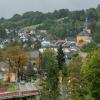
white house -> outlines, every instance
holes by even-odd
[[[42,41],[41,44],[41,46],[49,46],[50,44],[50,42],[48,41]]]

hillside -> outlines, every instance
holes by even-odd
[[[96,37],[98,37],[98,35],[100,32],[100,6],[99,4],[95,10],[95,8],[91,8],[86,10],[74,11],[69,11],[68,9],[64,9],[56,10],[55,11],[51,13],[49,13],[51,12],[47,13],[37,12],[39,11],[33,12],[34,11],[27,12],[22,15],[16,14],[11,18],[9,19],[1,18],[0,21],[0,37],[2,38],[6,38],[7,36],[7,35],[4,31],[6,28],[12,30],[26,29],[41,30],[47,30],[48,34],[51,34],[52,37],[57,38],[64,38],[66,36],[74,36],[79,32],[82,30],[82,26],[84,22],[86,17],[88,17],[89,22],[90,20],[91,26],[92,27],[90,27],[92,31],[92,33],[96,33]]]

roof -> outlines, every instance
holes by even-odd
[[[82,36],[91,36],[91,34],[86,32],[87,31],[82,31],[77,35]]]
[[[67,39],[67,41],[76,41],[75,37],[67,37],[64,39]]]
[[[39,56],[39,52],[37,51],[28,51],[30,52],[26,52],[26,56],[27,56],[31,58],[38,58]]]

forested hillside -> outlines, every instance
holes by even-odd
[[[5,32],[5,28],[10,29],[14,31],[28,26],[29,27],[34,26],[38,26],[34,28],[37,30],[48,30],[46,31],[54,37],[63,38],[66,36],[73,36],[75,35],[82,30],[82,26],[86,17],[88,17],[89,22],[90,20],[92,32],[93,33],[97,34],[94,36],[96,37],[100,36],[99,34],[100,32],[100,5],[98,5],[97,8],[91,8],[86,10],[74,11],[70,11],[67,9],[62,9],[53,11],[55,12],[43,13],[38,11],[34,12],[33,11],[27,12],[22,15],[16,14],[11,18],[9,19],[1,18],[0,21],[0,37],[2,38],[6,38],[7,34]],[[98,42],[99,40],[97,39],[96,41]]]

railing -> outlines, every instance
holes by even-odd
[[[33,90],[31,91],[26,91],[18,92],[8,93],[4,93],[0,94],[0,100],[3,99],[9,99],[13,98],[24,97],[38,95],[39,93],[39,91],[37,90]]]

